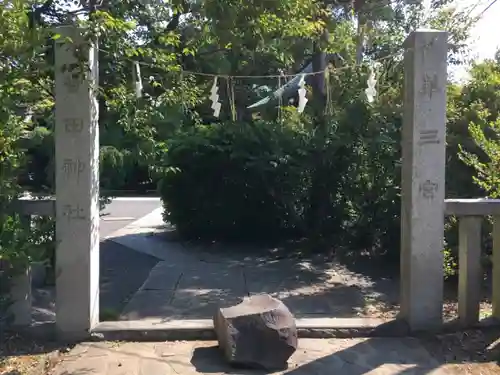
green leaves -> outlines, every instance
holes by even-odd
[[[364,69],[346,65],[331,75],[329,95],[329,109],[325,133],[315,132],[317,117],[312,111],[299,115],[295,107],[269,108],[258,115],[266,122],[255,121],[245,109],[257,95],[255,87],[265,86],[272,90],[279,84],[275,78],[225,79],[229,75],[264,76],[278,72],[295,73],[311,58],[313,45],[327,27],[330,37],[323,47],[326,52],[339,53],[347,65],[355,62],[365,33],[367,41],[361,57],[370,61],[399,51],[407,31],[417,27],[422,18],[421,9],[402,0],[383,5],[374,0],[357,3],[355,9],[317,0],[203,0],[162,2],[135,0],[110,0],[87,19],[88,9],[83,10],[84,17],[77,17],[65,8],[53,8],[57,16],[47,17],[31,28],[23,1],[0,4],[0,163],[0,198],[13,198],[19,191],[18,176],[29,176],[31,186],[54,188],[46,172],[53,161],[53,44],[62,37],[52,29],[60,23],[78,25],[84,29],[88,40],[99,39],[99,95],[101,138],[101,179],[103,187],[135,189],[148,183],[153,189],[159,175],[166,174],[171,203],[184,198],[178,212],[188,225],[207,225],[220,231],[234,228],[236,220],[249,225],[238,211],[250,205],[253,216],[278,231],[304,231],[312,176],[318,160],[322,163],[321,182],[327,187],[331,203],[324,214],[326,233],[334,231],[360,248],[383,251],[397,243],[399,199],[399,128],[401,120],[402,67],[395,63],[379,81],[380,94],[375,105],[368,107],[362,98],[366,80]],[[471,131],[482,157],[470,161],[480,172],[481,186],[490,188],[498,182],[491,176],[497,165],[494,137],[500,92],[498,69],[491,65],[474,67],[472,84],[456,93],[458,99],[449,105],[450,117],[465,134],[469,122],[474,122]],[[220,96],[223,107],[221,119],[214,119],[207,96],[213,78],[189,74],[189,72],[221,74]],[[438,11],[432,20],[436,26],[453,26],[455,46],[463,42],[467,29],[453,24],[454,12]],[[142,99],[135,96],[132,69],[139,62],[144,90]],[[231,122],[231,85],[234,89],[234,107],[242,123]],[[221,194],[207,200],[206,191],[213,193],[213,185],[221,188]],[[21,138],[29,147],[26,153],[19,148]],[[221,215],[212,220],[209,214],[213,208]],[[319,150],[324,154],[316,160],[311,150]],[[231,213],[224,217],[223,206]],[[465,25],[466,18],[461,15],[460,23]],[[363,27],[356,28],[355,17]],[[467,144],[466,152],[473,152]]]
[[[304,205],[307,168],[302,152],[306,149],[304,135],[272,123],[265,122],[237,123],[229,122],[215,126],[202,126],[178,135],[170,144],[165,159],[165,172],[161,185],[161,191],[168,219],[184,234],[211,239],[222,238],[258,240],[265,238],[278,238],[286,234],[298,233]]]
[[[471,70],[471,80],[458,91],[454,92],[452,98],[452,107],[453,131],[457,143],[460,138],[459,159],[475,171],[474,182],[486,195],[493,197],[500,197],[500,65],[495,61],[488,61],[474,65]]]

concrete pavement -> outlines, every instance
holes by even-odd
[[[160,198],[150,197],[117,197],[100,212],[100,235],[101,239],[106,238],[114,232],[148,214],[161,206]]]
[[[268,292],[278,296],[299,316],[325,314],[330,316],[357,315],[366,310],[370,298],[376,299],[385,293],[377,281],[351,273],[335,264],[319,259],[298,260],[288,259],[272,249],[260,249],[189,245],[171,240],[165,234],[165,227],[161,219],[161,211],[154,201],[138,202],[117,201],[108,207],[110,220],[102,220],[101,231],[101,309],[121,308],[128,301],[121,318],[169,321],[176,318],[210,318],[217,305],[236,302],[243,295],[256,292]],[[223,360],[214,341],[176,342],[102,342],[82,343],[73,348],[56,366],[51,375],[90,375],[221,374],[268,374],[269,372],[229,368]],[[335,339],[299,339],[299,348],[289,362],[289,368],[274,374],[305,375],[328,375],[338,373],[348,375],[376,374],[427,374],[436,375],[457,373],[457,367],[452,369],[441,359],[430,355],[435,352],[415,338],[339,338]],[[143,217],[134,221],[134,215]],[[149,215],[141,215],[151,209]]]
[[[131,320],[144,319],[157,322],[176,321],[180,319],[211,319],[217,306],[237,304],[247,294],[268,293],[283,300],[298,318],[316,318],[327,317],[346,318],[371,316],[379,318],[378,311],[398,311],[391,306],[398,300],[398,284],[389,280],[373,280],[366,276],[354,273],[339,264],[326,259],[320,255],[303,259],[290,258],[277,249],[236,246],[189,244],[177,241],[169,234],[171,229],[165,226],[162,219],[162,210],[158,199],[128,199],[116,200],[106,208],[101,220],[100,283],[100,298],[101,320]],[[48,317],[41,320],[53,320],[53,288],[35,291],[35,307]]]
[[[338,318],[377,317],[377,311],[383,311],[387,319],[387,311],[397,312],[391,307],[398,302],[398,283],[390,280],[374,279],[351,271],[321,254],[303,259],[290,258],[286,252],[273,248],[257,248],[252,246],[184,243],[176,240],[171,228],[166,227],[162,219],[162,209],[158,208],[149,214],[113,233],[110,240],[159,260],[143,284],[126,305],[121,315],[121,320],[133,320],[146,319],[151,321],[162,322],[186,319],[211,319],[217,307],[238,303],[243,297],[251,294],[268,293],[281,299],[298,318],[334,317]]]
[[[411,375],[432,375],[453,374],[444,365],[430,355],[417,339],[410,338],[390,339],[300,339],[298,349],[289,361],[287,370],[272,372],[231,368],[224,362],[215,342],[205,341],[146,343],[84,343],[75,347],[54,370],[53,375],[181,375],[210,374],[214,375],[233,374],[249,374],[328,375],[336,374],[349,375],[371,374],[376,375]]]
[[[151,270],[158,262],[157,258],[136,251],[107,239],[114,232],[157,209],[161,206],[160,198],[141,198],[127,197],[125,198],[115,198],[101,211],[100,226],[100,307],[102,317],[108,319],[116,319],[133,294],[138,290],[147,278]],[[35,321],[55,321],[55,288],[51,286],[33,289],[33,317]]]
[[[141,253],[107,239],[115,232],[155,210],[161,206],[160,198],[148,198],[126,197],[113,199],[101,213],[100,224],[100,310],[102,319],[116,319],[133,294],[138,290],[147,278],[151,270],[158,262],[157,258]]]

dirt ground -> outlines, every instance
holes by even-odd
[[[44,341],[31,339],[17,334],[5,334],[0,343],[0,375],[46,375],[50,374],[52,369],[70,348],[66,346],[61,346],[54,342]]]
[[[421,339],[425,347],[431,353],[439,360],[446,363],[445,368],[454,374],[487,375],[500,374],[500,328],[490,328],[482,330],[473,330]]]

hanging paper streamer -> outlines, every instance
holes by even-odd
[[[278,122],[281,123],[282,119],[282,115],[283,99],[281,95],[278,98]],[[284,73],[282,69],[279,70],[278,84],[278,88],[281,88],[282,84],[282,79],[284,82],[285,75],[284,77]]]
[[[307,91],[305,88],[305,75],[302,75],[298,84],[299,87],[298,92],[298,96],[299,100],[297,109],[299,113],[302,113],[308,100],[306,97]]]
[[[237,114],[236,109],[235,98],[234,83],[232,78],[230,77],[229,76],[230,84],[230,94],[231,92],[230,101],[231,114],[232,116],[232,121],[236,121],[237,119]]]
[[[227,91],[227,95],[229,102],[229,106],[231,114],[232,121],[236,121],[237,119],[237,114],[235,100],[234,84],[233,79],[232,77],[228,76],[226,79]]]
[[[143,87],[141,75],[140,67],[138,62],[134,62],[134,76],[135,88],[136,98],[141,98],[142,96]]]
[[[325,70],[324,77],[325,75],[326,96],[325,114],[330,115],[334,114],[333,113],[332,94],[332,86],[330,80],[330,70],[331,68],[330,63]]]
[[[221,108],[221,104],[222,103],[218,102],[219,98],[218,91],[218,85],[217,87],[218,81],[218,77],[216,76],[215,75],[213,84],[211,89],[211,93],[210,100],[212,101],[212,105],[211,107],[214,111],[213,115],[218,118],[220,113]]]
[[[370,66],[370,71],[369,76],[367,82],[367,87],[365,90],[365,92],[368,102],[371,103],[373,102],[377,94],[376,88],[375,87],[377,82],[375,72],[374,66]]]

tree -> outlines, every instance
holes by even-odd
[[[253,123],[256,117],[294,128],[302,127],[315,151],[307,162],[308,173],[315,173],[313,188],[309,186],[310,227],[327,234],[330,228],[358,221],[374,232],[373,225],[362,211],[387,212],[387,222],[394,223],[393,206],[397,207],[397,190],[387,188],[387,184],[397,183],[398,169],[391,164],[399,158],[398,137],[401,108],[399,102],[402,84],[402,68],[399,58],[405,36],[425,20],[421,4],[400,0],[393,2],[367,1],[283,0],[247,2],[239,0],[177,0],[172,2],[135,0],[90,2],[76,8],[64,0],[47,0],[43,2],[4,2],[1,6],[5,14],[2,59],[8,67],[2,74],[12,74],[3,81],[10,87],[7,109],[30,120],[16,127],[22,136],[26,159],[14,173],[22,184],[33,189],[53,191],[53,104],[52,88],[54,76],[52,56],[53,28],[65,22],[83,27],[88,35],[99,39],[100,80],[101,172],[102,188],[114,189],[154,187],[159,176],[163,174],[163,159],[168,158],[169,140],[196,127],[232,122],[234,111],[238,121]],[[229,78],[236,76],[265,76],[270,74],[295,73],[314,59],[314,69],[323,70],[322,60],[315,58],[324,54],[340,56],[336,69],[331,70],[325,85],[319,73],[306,113],[299,118],[288,103],[270,106],[257,113],[247,110],[248,105],[262,97],[262,87],[273,92],[281,79]],[[470,22],[457,25],[451,21],[458,14],[442,2],[435,2],[435,11],[430,24],[450,26],[451,40],[457,47],[449,53],[452,62],[464,48],[463,42]],[[384,75],[379,78],[379,104],[369,106],[363,96],[367,72],[363,66],[352,67],[358,62],[370,62],[384,58]],[[219,75],[221,101],[224,106],[221,116],[214,119],[207,96],[214,77],[209,74]],[[137,98],[134,92],[136,63],[140,66],[143,89],[143,97]],[[378,168],[384,168],[386,175],[374,181]],[[369,207],[360,200],[368,196],[373,198]],[[392,206],[386,207],[378,197],[384,197]],[[10,22],[14,14],[18,21]]]
[[[498,61],[488,60],[482,63],[475,64],[471,70],[471,80],[462,88],[460,98],[463,102],[466,122],[464,125],[468,127],[472,142],[462,142],[460,156],[467,166],[472,167],[476,173],[473,179],[480,189],[493,198],[500,198],[500,65]]]

